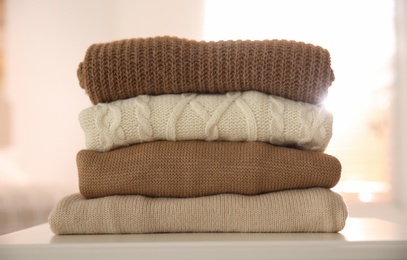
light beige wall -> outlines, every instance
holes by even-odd
[[[147,37],[159,35],[168,35],[200,40],[203,39],[204,13],[204,0],[121,0],[115,2],[116,28],[116,33],[122,38],[143,37]]]
[[[125,0],[116,1],[100,0],[72,0],[66,1],[44,0],[14,0],[7,2],[6,10],[5,77],[3,96],[9,105],[11,135],[8,146],[0,146],[0,184],[10,178],[16,181],[35,181],[60,180],[77,189],[76,168],[75,157],[77,152],[84,147],[84,137],[77,118],[80,111],[90,105],[90,101],[79,86],[76,76],[77,66],[82,59],[88,46],[93,43],[136,37],[142,37],[160,35],[172,35],[194,39],[202,39],[203,31],[204,0],[139,0],[135,1]]]
[[[398,55],[395,59],[396,69],[396,93],[393,105],[395,112],[393,116],[394,128],[393,133],[395,137],[394,140],[392,154],[393,167],[396,174],[393,179],[393,184],[396,188],[396,192],[395,196],[397,205],[404,209],[404,216],[407,216],[407,162],[406,158],[407,154],[407,103],[407,52],[407,2],[403,0],[396,0],[396,17],[397,47]],[[404,223],[407,224],[407,217],[404,219]]]

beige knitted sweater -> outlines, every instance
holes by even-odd
[[[131,233],[186,232],[337,232],[343,229],[347,216],[347,209],[341,196],[327,189],[321,188],[288,190],[253,196],[247,196],[235,194],[223,194],[193,198],[151,198],[137,195],[125,196],[111,196],[94,199],[85,199],[81,194],[73,194],[61,200],[54,208],[49,217],[49,223],[52,230],[55,234],[108,234]]]
[[[150,96],[144,95],[124,100],[100,104],[87,108],[80,113],[79,120],[85,135],[87,149],[99,151],[108,151],[116,148],[138,143],[160,140],[178,141],[185,140],[230,141],[262,141],[277,145],[290,146],[308,150],[323,151],[326,147],[332,135],[332,115],[321,106],[291,100],[254,91],[245,92],[229,92],[225,94],[186,94]]]
[[[252,195],[287,189],[317,187],[333,188],[339,180],[341,172],[341,164],[335,157],[322,153],[275,146],[262,142],[221,142],[187,141],[172,142],[164,141],[156,141],[131,146],[107,152],[97,152],[89,150],[81,150],[77,156],[77,161],[80,193],[87,198],[92,198],[113,195],[143,195],[153,197],[192,197],[228,193],[232,193]]]

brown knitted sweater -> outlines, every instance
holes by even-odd
[[[231,193],[252,195],[287,189],[318,187],[331,188],[335,186],[339,180],[341,172],[341,164],[335,157],[322,153],[275,146],[261,142],[221,142],[187,141],[172,142],[166,141],[151,142],[139,144],[106,152],[98,152],[90,150],[83,150],[78,153],[77,160],[80,193],[87,198],[101,197],[111,195],[141,195],[153,197],[193,197],[226,193]]]
[[[333,71],[330,66],[330,53],[321,47],[301,42],[282,40],[244,41],[228,41],[210,42],[187,40],[174,37],[145,38],[131,39],[91,45],[87,50],[84,60],[79,66],[77,73],[81,87],[85,89],[93,104],[104,103],[137,96],[143,94],[155,95],[162,94],[175,94],[191,92],[198,93],[224,93],[232,91],[255,90],[293,100],[316,104],[322,101],[334,79]]]

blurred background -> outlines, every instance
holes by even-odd
[[[343,167],[342,180],[334,189],[343,195],[349,206],[351,216],[379,217],[400,221],[407,205],[406,159],[406,139],[403,133],[406,129],[406,79],[406,4],[403,0],[359,1],[285,0],[280,1],[240,0],[64,0],[0,0],[0,235],[9,232],[46,222],[48,214],[56,202],[64,196],[78,191],[75,156],[79,150],[84,148],[84,136],[78,121],[79,112],[92,104],[79,85],[76,75],[76,70],[90,44],[130,38],[168,35],[197,40],[261,39],[288,39],[320,45],[330,51],[336,78],[324,105],[334,114],[334,135],[326,152],[335,156],[341,161]]]

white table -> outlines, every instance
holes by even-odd
[[[379,219],[348,219],[346,227],[342,232],[335,234],[327,233],[305,234],[297,233],[270,234],[242,233],[211,233],[167,234],[117,235],[74,235],[54,236],[47,223],[17,232],[0,236],[0,259],[110,259],[222,259],[226,258],[231,259],[407,259],[407,227]]]

